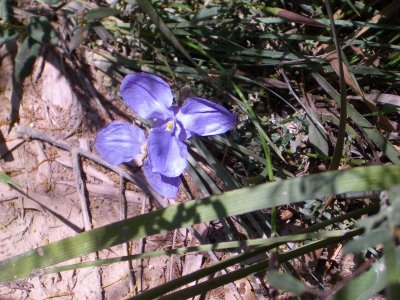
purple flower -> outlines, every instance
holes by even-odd
[[[142,147],[145,143],[145,136],[143,130],[133,125],[129,125],[119,121],[114,121],[98,132],[94,142],[94,146],[101,157],[107,162],[112,165],[118,165],[123,163],[132,161],[134,158],[142,152]]]
[[[139,128],[116,121],[111,123],[99,132],[95,141],[95,147],[102,158],[113,165],[131,161],[138,154],[146,152],[148,156],[143,165],[143,171],[148,181],[155,190],[162,195],[169,198],[175,198],[180,184],[179,175],[181,175],[186,167],[188,151],[185,141],[195,134],[202,136],[214,135],[224,133],[232,128],[236,122],[236,117],[225,108],[208,100],[200,98],[191,97],[186,100],[182,107],[172,106],[173,98],[171,90],[168,84],[160,78],[149,74],[142,73],[125,76],[120,89],[121,95],[127,106],[141,117],[148,120],[155,120],[146,143],[143,132]]]

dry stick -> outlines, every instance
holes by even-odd
[[[168,276],[167,280],[170,281],[172,280],[172,273],[173,263],[174,255],[171,255],[169,260],[168,271]],[[174,230],[173,237],[172,245],[172,249],[176,248],[175,247],[175,245],[177,233],[178,230]]]
[[[86,189],[89,193],[98,194],[106,197],[117,198],[119,197],[119,188],[112,186],[109,185],[104,183],[100,185],[96,184],[86,183]],[[138,196],[139,193],[130,190],[126,190],[125,193],[125,198],[128,203],[141,204],[143,196],[142,195]],[[57,181],[56,184],[68,185],[69,186],[75,187],[75,182],[69,181]]]
[[[12,141],[6,142],[2,145],[6,146],[2,149],[1,148],[0,156],[0,160],[5,155],[8,153],[10,153],[15,149],[21,145],[21,144],[25,142],[25,140],[21,139],[17,139]]]
[[[94,228],[93,227],[90,218],[90,214],[89,209],[87,204],[88,200],[87,200],[85,188],[84,183],[82,177],[82,170],[81,166],[79,153],[77,153],[75,149],[72,151],[73,161],[73,170],[76,181],[76,185],[78,197],[80,201],[83,217],[85,231],[89,231]]]
[[[120,181],[119,183],[120,187],[119,192],[120,190],[120,220],[123,220],[127,218],[127,203],[125,195],[124,182],[124,181],[123,177],[120,177]],[[134,275],[131,270],[132,270],[132,268],[131,261],[127,261],[126,264],[128,277],[129,289],[131,291],[134,289],[135,285],[135,280]],[[129,247],[128,243],[124,243],[123,245],[124,255],[126,256],[130,255],[129,251]]]
[[[75,157],[83,156],[91,160],[112,170],[120,176],[120,178],[124,178],[129,180],[146,192],[151,194],[156,201],[159,207],[165,207],[165,199],[162,198],[149,189],[148,189],[143,180],[134,177],[130,174],[118,167],[109,164],[96,155],[73,146],[63,141],[57,139],[42,132],[26,127],[18,127],[18,133],[26,136],[30,138],[42,140],[47,142],[55,146],[65,150],[70,151],[75,154]],[[146,197],[143,197],[142,210],[143,211],[145,207],[147,201]],[[83,182],[81,183],[78,178],[78,187],[82,186]],[[141,287],[141,279],[139,279],[140,289]],[[141,245],[141,250],[143,247],[143,239]],[[85,222],[88,220],[86,218]],[[83,208],[84,211],[84,205]]]
[[[88,206],[87,192],[86,191],[84,182],[82,178],[82,168],[80,156],[76,149],[73,149],[72,153],[73,159],[73,169],[76,180],[76,187],[79,200],[80,200],[84,223],[85,231],[89,231],[93,229],[93,226],[90,218],[90,214]],[[96,266],[96,277],[99,287],[101,295],[101,299],[104,299],[104,294],[105,294],[102,283],[101,268]],[[97,250],[94,254],[94,259],[98,261],[99,257]]]
[[[107,176],[103,173],[90,166],[83,166],[83,171],[85,174],[95,178],[103,182],[103,184],[106,184],[111,187],[114,187],[114,182]],[[65,157],[59,153],[57,157],[56,156],[55,161],[64,166],[69,168],[73,168],[73,165],[69,158]],[[86,187],[89,191],[87,184],[86,183]]]
[[[82,231],[83,230],[59,214],[55,211],[43,204],[38,200],[29,195],[28,192],[26,192],[17,187],[13,186],[11,186],[14,191],[22,197],[23,197],[27,198],[40,206],[40,208],[49,213],[59,220],[67,226],[77,233],[81,233]]]

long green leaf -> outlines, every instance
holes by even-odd
[[[190,247],[182,247],[174,249],[162,250],[160,251],[146,252],[139,254],[123,256],[80,263],[56,267],[45,268],[42,273],[45,274],[50,274],[90,267],[106,265],[118,262],[136,260],[146,258],[177,254],[184,254],[197,252],[201,252],[223,250],[238,248],[260,246],[265,246],[267,250],[288,242],[302,241],[323,238],[342,237],[346,232],[339,229],[338,231],[329,231],[314,233],[309,233],[295,234],[287,236],[277,237],[266,239],[265,238],[245,240],[207,244]]]
[[[372,166],[370,167],[361,167],[343,171],[328,172],[290,179],[237,190],[199,200],[191,201],[121,221],[50,244],[7,259],[0,262],[0,282],[8,281],[38,274],[35,270],[132,240],[136,240],[147,236],[203,222],[246,213],[265,208],[269,208],[324,196],[359,191],[388,189],[395,185],[400,183],[400,166]]]
[[[339,40],[338,40],[331,7],[329,0],[325,0],[325,6],[329,17],[332,36],[334,43],[338,59],[339,69],[340,98],[340,118],[339,127],[336,144],[334,150],[332,160],[328,168],[330,170],[335,170],[339,168],[342,156],[346,131],[347,115],[347,103],[346,98],[347,94],[346,89],[346,84],[344,76],[344,69],[342,61],[342,53]]]
[[[366,27],[378,29],[385,29],[389,30],[400,31],[400,26],[395,24],[372,23],[360,21],[339,20],[335,20],[335,26],[344,27]],[[258,21],[265,24],[272,24],[289,23],[289,21],[281,18],[273,17],[267,17],[265,18],[257,18]],[[314,19],[317,21],[324,24],[329,25],[329,20],[323,19]]]

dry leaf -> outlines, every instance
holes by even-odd
[[[357,94],[361,96],[365,95],[364,94],[356,81],[354,80],[352,75],[345,64],[343,63],[342,62],[344,77],[345,81],[348,86],[350,86],[353,91]],[[327,59],[338,76],[340,77],[339,66],[339,62],[337,52],[335,51],[336,52],[332,52],[327,55]]]
[[[293,216],[293,212],[288,209],[284,210],[280,215],[280,219],[283,221],[286,221],[292,218]]]

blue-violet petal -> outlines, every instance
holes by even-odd
[[[162,79],[154,75],[143,73],[141,73],[127,75],[121,84],[120,91],[121,95],[127,106],[141,117],[145,119],[151,119],[156,118],[165,119],[174,115],[170,107],[173,101],[173,96],[169,85]]]
[[[94,142],[94,145],[100,157],[110,164],[114,165],[118,165],[125,162],[129,162],[141,153],[141,147],[145,142],[145,138],[143,130],[135,126],[126,124],[126,123],[119,121],[114,121],[98,132]]]
[[[176,115],[177,120],[180,121],[186,131],[188,131],[192,134],[203,136],[215,135],[224,133],[234,127],[236,123],[236,116],[220,105],[217,104],[205,99],[193,97],[189,97],[185,102]]]
[[[153,172],[159,173],[168,177],[176,177],[182,174],[182,173],[186,167],[188,153],[186,144],[180,141],[174,134],[174,127],[169,130],[170,124],[174,121],[169,121],[162,126],[152,129],[148,138],[147,149]]]
[[[180,181],[179,177],[167,177],[160,174],[152,171],[152,165],[148,159],[144,161],[143,170],[146,179],[153,189],[161,195],[167,198],[172,198],[172,199],[176,198],[177,193],[180,185]]]

